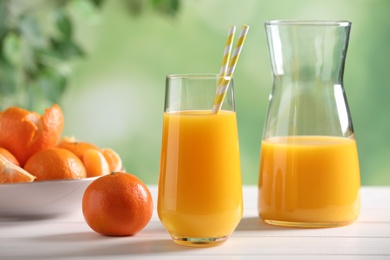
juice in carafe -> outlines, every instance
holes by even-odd
[[[305,223],[300,226],[327,226],[347,224],[356,220],[360,212],[360,198],[359,194],[360,180],[358,157],[356,143],[353,138],[322,136],[290,136],[288,137],[275,137],[263,140],[261,150],[259,192],[259,201],[260,216],[267,222],[274,224],[289,225],[294,226],[298,223]]]

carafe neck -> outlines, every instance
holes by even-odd
[[[276,83],[281,80],[289,82],[298,81],[306,82],[310,81],[323,82],[328,82],[334,84],[342,84],[346,52],[347,51],[350,28],[350,22],[332,22],[300,21],[292,22],[274,21],[266,23],[266,29],[273,74],[275,79]]]

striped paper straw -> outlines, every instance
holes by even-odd
[[[229,66],[228,67],[225,75],[223,75],[227,77],[222,77],[218,83],[219,83],[217,89],[216,95],[214,100],[214,104],[212,110],[212,114],[214,114],[219,113],[220,109],[221,109],[226,92],[234,72],[243,46],[249,29],[249,26],[245,25],[243,25],[238,39],[234,50],[229,62]]]
[[[218,83],[219,86],[221,84],[223,79],[222,77],[225,76],[228,68],[228,65],[230,58],[233,42],[236,26],[231,26],[229,29],[225,47],[223,56],[222,63],[220,71],[220,77],[221,77]]]

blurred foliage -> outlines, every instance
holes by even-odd
[[[23,107],[32,110],[40,111],[54,103],[60,103],[62,96],[66,90],[71,73],[72,61],[87,58],[82,46],[76,41],[74,36],[76,28],[73,19],[77,16],[88,18],[98,14],[105,1],[101,0],[0,0],[0,110],[12,105]],[[122,0],[131,15],[140,15],[145,8],[152,7],[156,12],[171,16],[175,15],[179,8],[179,0]]]

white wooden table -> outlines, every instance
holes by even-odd
[[[36,220],[11,220],[0,219],[0,259],[133,259],[280,259],[390,259],[390,187],[365,187],[361,188],[362,204],[362,211],[359,220],[351,225],[337,228],[317,229],[299,229],[276,227],[265,224],[257,217],[257,188],[253,186],[244,186],[245,209],[243,218],[236,230],[226,243],[218,247],[204,248],[194,248],[177,245],[172,241],[160,222],[155,211],[148,226],[136,235],[131,237],[105,237],[94,232],[87,226],[80,211],[74,214],[54,219]],[[150,186],[156,203],[157,186]]]

